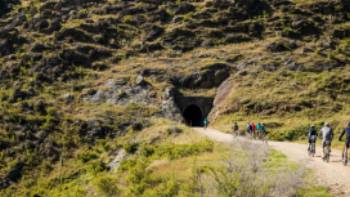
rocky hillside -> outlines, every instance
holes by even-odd
[[[0,105],[0,191],[9,196],[16,191],[21,195],[29,195],[30,189],[36,187],[44,176],[51,176],[49,188],[54,190],[60,180],[53,174],[65,160],[96,160],[96,154],[85,154],[81,153],[99,146],[108,156],[106,162],[111,159],[117,149],[124,147],[133,153],[132,138],[158,123],[159,119],[167,118],[177,122],[184,122],[182,113],[186,99],[206,98],[212,108],[209,113],[210,121],[217,127],[228,128],[232,120],[244,123],[249,120],[264,120],[276,139],[297,139],[310,121],[320,123],[326,119],[339,128],[346,121],[349,110],[350,78],[350,2],[346,0],[193,0],[184,1],[152,0],[1,0],[0,5]],[[81,171],[70,173],[67,179],[73,179],[85,173]],[[102,172],[107,167],[103,163],[94,163]],[[158,136],[152,142],[163,138]],[[170,133],[178,131],[173,128]]]

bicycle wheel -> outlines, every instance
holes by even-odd
[[[312,143],[309,143],[308,151],[308,155],[311,156],[312,152]]]
[[[233,139],[236,139],[237,135],[238,136],[234,131],[232,134]]]
[[[315,150],[316,146],[315,148],[315,143],[312,143],[311,146],[311,156],[314,157],[315,155]]]
[[[327,153],[326,162],[329,162],[330,160],[330,147],[328,144],[327,149]]]
[[[323,159],[325,162],[329,162],[329,146],[327,145],[323,147],[323,152],[324,154]]]
[[[344,166],[346,166],[348,162],[348,148],[345,148],[345,150],[343,154],[344,154],[344,157],[343,162]]]

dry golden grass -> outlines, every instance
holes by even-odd
[[[314,3],[328,1],[326,0],[294,0],[292,1],[298,5],[301,5],[310,4]]]

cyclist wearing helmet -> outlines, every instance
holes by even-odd
[[[348,155],[347,155],[349,147],[350,147],[350,121],[347,126],[342,132],[339,137],[339,141],[341,141],[344,135],[346,134],[345,146],[342,154],[342,158],[347,160]],[[347,162],[348,161],[345,161],[345,165]]]
[[[323,151],[324,153],[323,158],[325,161],[329,161],[329,158],[331,150],[331,143],[333,139],[333,129],[331,128],[329,123],[325,123],[323,127],[322,127],[320,131],[320,135],[321,135],[323,140],[322,141]]]
[[[311,125],[309,129],[308,130],[308,144],[309,142],[308,150],[310,154],[314,155],[315,151],[316,151],[316,147],[315,146],[318,134],[316,129],[315,126],[316,125]]]
[[[348,149],[350,146],[350,121],[347,126],[342,132],[339,137],[340,142],[345,134],[346,134],[346,139],[345,144]]]

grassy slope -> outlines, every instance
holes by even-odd
[[[229,123],[233,121],[240,121],[242,124],[250,120],[255,121],[262,121],[268,124],[277,123],[279,132],[296,129],[299,127],[307,127],[310,123],[319,124],[325,121],[330,122],[337,130],[342,128],[348,122],[346,114],[349,112],[349,100],[348,93],[343,93],[334,100],[329,97],[329,92],[323,90],[329,90],[329,83],[337,83],[341,84],[343,80],[347,79],[350,72],[348,68],[344,68],[335,70],[318,73],[300,73],[283,70],[273,73],[266,72],[260,73],[258,77],[239,77],[234,81],[238,84],[234,89],[227,102],[228,107],[236,102],[243,103],[243,108],[246,103],[260,103],[263,109],[264,106],[278,105],[279,103],[294,104],[307,103],[315,106],[292,114],[288,113],[288,109],[282,110],[276,114],[268,115],[263,113],[249,114],[242,113],[228,114],[217,120],[217,125],[227,131],[230,125]],[[347,89],[347,85],[331,91],[340,91]],[[275,86],[276,82],[280,85]],[[270,130],[275,131],[273,127]],[[245,81],[249,81],[248,85]]]
[[[102,168],[99,163],[108,153],[119,145],[129,141],[130,135],[125,138],[120,138],[113,140],[103,140],[90,150],[88,146],[81,146],[75,153],[71,160],[66,160],[63,168],[58,164],[51,166],[45,163],[35,171],[29,173],[23,177],[24,181],[8,189],[3,192],[4,196],[13,194],[15,190],[17,194],[22,195],[33,194],[37,193],[42,195],[57,196],[74,196],[78,195],[102,196],[100,195],[112,196],[116,193],[126,194],[130,189],[130,181],[117,178],[125,176],[125,172],[116,172],[112,174],[98,168]],[[158,157],[157,161],[152,167],[155,173],[151,173],[151,182],[162,180],[171,180],[154,188],[156,190],[146,189],[150,196],[154,195],[153,192],[165,191],[167,187],[175,189],[174,183],[179,183],[182,192],[184,196],[191,196],[188,188],[193,178],[193,171],[194,166],[211,165],[215,165],[222,160],[224,152],[222,148],[214,148],[213,152],[168,161]],[[224,130],[228,130],[232,121],[239,121],[242,126],[249,120],[261,121],[268,123],[282,123],[284,125],[274,130],[278,139],[278,133],[284,134],[298,127],[299,124],[305,126],[309,123],[305,117],[310,113],[314,115],[312,120],[317,120],[318,115],[315,111],[307,112],[304,111],[293,115],[286,114],[282,116],[278,115],[269,116],[259,115],[251,115],[243,113],[237,113],[220,116],[214,124],[214,126]],[[100,72],[96,73],[98,76],[96,80],[89,80],[79,82],[94,87],[99,88],[96,84],[100,84],[111,78],[122,78],[125,72],[128,72],[127,77],[133,76],[130,74],[139,72],[140,68],[136,67],[131,70],[129,65],[141,62],[145,66],[142,68],[153,67],[159,64],[158,68],[167,69],[167,67],[160,58],[154,59],[146,57],[139,57],[141,58],[123,61],[111,69],[118,72]],[[130,109],[120,106],[113,106],[106,104],[89,104],[77,102],[73,107],[69,106],[61,108],[60,111],[69,111],[73,109],[72,117],[82,119],[89,119],[98,114],[102,114],[108,111],[122,112]],[[237,94],[232,94],[232,100],[250,98],[259,99],[258,90],[263,86],[271,86],[280,75],[278,73],[270,73],[262,72],[258,79],[265,83],[259,83],[248,76],[247,77],[236,81],[247,81],[248,79],[254,81],[254,86],[241,87],[237,90]],[[315,88],[321,84],[316,80],[325,81],[319,77],[323,74],[305,73],[298,74],[286,71],[290,75],[290,79],[300,82],[297,77],[308,79],[314,83]],[[229,45],[225,47],[226,53],[222,54],[221,57],[211,57],[206,60],[200,59],[197,65],[201,65],[201,61],[209,62],[215,59],[224,61],[228,55],[234,53],[240,49],[241,45]],[[322,187],[313,189],[307,189],[300,191],[306,193],[305,196],[328,196]],[[180,69],[186,58],[193,60],[201,49],[185,54],[179,57],[182,61],[177,63],[175,68]],[[79,92],[70,91],[70,84],[65,85],[59,84],[52,88],[57,92],[70,92],[79,97]],[[281,97],[272,91],[266,92],[267,96],[271,96],[271,101],[277,99],[284,100],[283,96],[287,97],[293,90],[287,90]],[[89,154],[99,155],[86,163],[76,159],[79,158],[79,154]],[[151,78],[146,80],[153,82],[155,88],[161,89],[166,84],[158,83]],[[216,54],[220,47],[209,50],[205,50],[204,54]],[[339,116],[345,121],[347,115],[338,113],[334,120],[339,121]],[[51,99],[51,91],[49,87],[47,91],[48,98],[43,92],[42,97]],[[146,114],[152,114],[152,111],[158,110],[148,106],[150,113],[144,111],[143,106],[142,109]],[[32,173],[39,174],[35,179],[29,179]],[[292,102],[297,102],[303,99],[302,95],[296,98]],[[156,136],[158,135],[150,128],[149,133]],[[179,136],[182,141],[189,138]],[[59,180],[63,177],[68,177],[62,182]],[[333,71],[334,75],[341,71]],[[324,73],[326,79],[329,73]],[[277,162],[284,163],[285,159]],[[60,105],[53,100],[52,101],[56,105]],[[49,166],[49,170],[45,169],[45,166]],[[333,114],[330,109],[327,113]],[[302,85],[307,86],[307,81]],[[284,85],[289,87],[289,82]],[[281,87],[276,87],[277,92]],[[341,72],[345,76],[347,72]],[[164,127],[158,130],[164,131]],[[186,143],[194,143],[191,140]],[[322,117],[327,117],[326,113]],[[107,156],[107,160],[112,158]],[[77,173],[77,178],[73,175]],[[72,174],[74,178],[69,178]],[[190,134],[187,130],[186,135]],[[156,125],[161,123],[155,122]],[[298,121],[298,125],[294,124]]]
[[[58,113],[63,120],[89,120],[108,112],[116,113],[117,119],[130,112],[129,119],[134,118],[138,115],[149,117],[159,111],[158,105],[152,106],[123,106],[103,104],[83,103],[80,99],[81,94],[88,89],[95,89],[104,88],[100,85],[110,79],[120,79],[125,78],[129,81],[133,81],[139,72],[145,68],[155,68],[167,71],[169,75],[176,73],[189,74],[205,65],[215,62],[224,62],[238,55],[242,55],[243,59],[230,64],[233,68],[246,60],[259,58],[249,69],[249,74],[245,76],[233,75],[237,86],[226,100],[225,104],[229,110],[238,102],[242,104],[242,108],[233,112],[224,112],[212,125],[223,130],[229,130],[232,121],[238,121],[242,127],[250,120],[266,122],[273,138],[294,140],[302,138],[306,127],[311,122],[320,123],[327,120],[336,126],[338,131],[347,120],[347,114],[349,110],[348,88],[344,79],[348,78],[349,68],[337,69],[317,73],[311,72],[294,72],[280,69],[275,72],[268,72],[261,69],[258,65],[284,60],[291,56],[298,62],[308,63],[333,57],[344,58],[344,54],[338,51],[326,57],[320,55],[317,50],[304,56],[300,55],[302,48],[295,51],[282,53],[277,55],[266,50],[266,45],[281,38],[269,35],[267,38],[239,44],[227,44],[210,48],[199,48],[187,53],[180,54],[168,49],[152,54],[140,55],[123,60],[115,65],[108,62],[110,68],[105,71],[96,71],[84,68],[77,68],[77,73],[84,73],[84,77],[70,82],[58,82],[46,86],[40,90],[40,95],[31,99],[20,101],[13,106],[5,100],[13,94],[13,89],[5,87],[1,89],[2,105],[6,113],[19,114],[31,120],[42,120],[46,123],[51,124],[55,113],[44,115],[27,113],[20,110],[22,104],[29,103],[35,103],[40,97],[50,104],[51,111]],[[68,140],[75,142],[78,147],[73,150],[66,150],[70,153],[62,168],[59,163],[51,164],[48,160],[34,170],[26,172],[23,181],[4,191],[4,195],[11,195],[15,190],[21,195],[32,193],[40,193],[60,196],[78,194],[82,191],[88,194],[97,196],[114,191],[128,192],[130,182],[116,178],[126,174],[121,172],[111,174],[103,170],[103,164],[112,158],[107,154],[120,147],[128,145],[134,135],[141,135],[143,140],[153,135],[157,138],[158,134],[153,129],[164,132],[167,126],[160,128],[152,127],[143,132],[148,136],[143,136],[130,129],[130,133],[121,138],[101,140],[93,147],[80,142],[79,136],[60,124],[59,132],[54,132],[50,139],[60,144],[66,144]],[[191,180],[193,164],[200,165],[209,165],[217,162],[228,149],[215,145],[213,151],[200,154],[196,156],[188,156],[170,161],[162,157],[150,159],[160,160],[153,165],[155,182],[166,177],[174,177],[174,173],[180,174],[181,184],[186,185]],[[252,112],[244,108],[246,104],[256,103],[263,106],[282,102],[286,106],[299,104],[305,101],[315,103],[315,107],[297,112],[289,112],[279,111],[271,115],[267,115],[262,112]],[[188,135],[195,135],[184,128],[185,133],[177,137],[165,136],[162,143],[179,142],[191,144],[197,142],[197,136],[192,137],[188,142]],[[161,91],[169,84],[151,77],[146,79],[153,84],[159,102]],[[4,175],[12,165],[11,158],[0,155],[1,161],[0,175]],[[59,100],[59,96],[69,93],[77,97],[72,105],[67,105]],[[37,41],[44,42],[51,39],[50,35],[36,34],[28,31],[28,36]],[[339,90],[327,86],[333,82],[342,86],[338,93],[338,97],[336,101],[331,100],[329,93]],[[64,28],[70,28],[78,26],[86,21],[75,19],[62,24]],[[194,92],[187,90],[188,94],[215,95],[215,89]],[[24,89],[34,80],[32,76],[23,75]],[[14,140],[1,129],[0,133],[3,140],[8,141]],[[77,172],[78,176],[71,179],[67,178],[66,182],[61,184],[61,176],[69,177]],[[110,16],[93,15],[90,17],[96,21],[100,19],[114,17]],[[350,45],[345,38],[338,47],[345,49]],[[16,56],[21,57],[30,45],[19,50]],[[164,187],[172,187],[173,183],[169,181],[168,185],[159,185],[159,191]],[[104,188],[104,182],[115,182],[111,187]],[[313,46],[320,43],[312,41],[304,46]],[[82,158],[92,156],[91,160],[84,163]],[[73,89],[78,86],[87,87],[82,91]],[[336,111],[337,104],[342,106],[341,111]],[[132,44],[136,44],[140,41],[136,37]],[[156,120],[152,120],[154,125],[161,124]],[[175,124],[165,121],[164,125]],[[176,26],[165,27],[170,30]],[[29,157],[31,153],[27,154],[22,157]],[[121,188],[115,189],[116,184]],[[281,163],[286,161],[277,159]],[[23,6],[30,5],[24,2]],[[29,72],[24,69],[23,73]],[[263,20],[258,18],[253,20]],[[270,91],[261,91],[266,89]]]
[[[238,161],[245,158],[240,149],[234,148],[228,145],[214,143],[207,141],[190,129],[182,126],[178,126],[183,130],[181,134],[169,136],[166,132],[166,128],[171,128],[176,124],[163,120],[155,120],[163,126],[156,126],[149,128],[142,133],[134,133],[124,137],[115,141],[101,141],[93,148],[83,147],[76,153],[80,159],[70,159],[65,161],[63,167],[58,164],[54,167],[55,170],[49,173],[45,173],[45,169],[41,169],[41,176],[36,180],[28,179],[20,184],[16,185],[16,191],[10,189],[4,192],[2,196],[11,196],[15,194],[21,196],[31,196],[36,194],[42,196],[144,196],[200,196],[202,186],[206,187],[204,196],[218,195],[214,180],[210,177],[210,173],[204,169],[224,169],[226,161],[233,157]],[[153,149],[156,153],[146,156],[144,155],[145,147],[151,148],[153,145],[149,144],[145,144],[136,152],[127,157],[120,169],[108,172],[104,170],[103,163],[112,159],[108,154],[108,150],[112,149],[117,146],[123,144],[131,139],[136,139],[141,143],[146,142],[153,138],[159,138],[160,136],[162,139],[159,148]],[[288,162],[286,157],[276,151],[272,151],[268,159],[264,164],[265,168],[270,171],[271,175],[287,171],[291,169],[297,170],[300,166]],[[323,187],[311,184],[311,186],[299,188],[298,196],[313,196],[324,197],[329,196],[328,192]],[[314,183],[312,174],[308,174],[307,179]],[[208,178],[203,179],[198,179],[198,173]],[[160,156],[157,151],[161,152]],[[163,147],[167,147],[165,151]],[[84,162],[81,158],[85,158]]]

